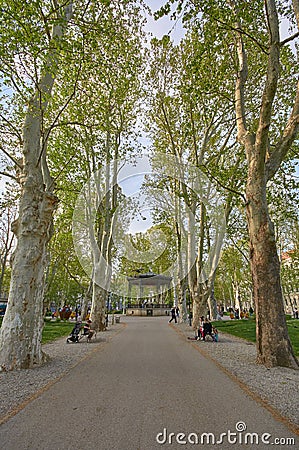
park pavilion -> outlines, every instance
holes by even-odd
[[[168,315],[171,308],[172,302],[169,293],[171,287],[172,277],[156,274],[152,272],[142,274],[138,274],[132,277],[127,277],[128,285],[128,292],[127,315],[146,316],[155,316]]]

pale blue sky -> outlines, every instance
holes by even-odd
[[[118,182],[124,194],[128,197],[134,198],[135,202],[137,202],[139,206],[139,213],[136,214],[129,227],[129,233],[133,234],[136,233],[144,232],[152,226],[152,219],[150,209],[145,202],[145,195],[140,191],[144,180],[144,176],[152,172],[150,161],[147,155],[139,156],[134,162],[127,162],[120,171],[118,178]]]
[[[169,19],[169,17],[165,16],[156,21],[155,21],[153,17],[147,16],[148,23],[145,28],[146,31],[152,33],[156,37],[160,38],[164,35],[169,33],[175,43],[178,43],[182,37],[184,35],[185,31],[180,21],[175,22],[175,21]],[[166,2],[165,0],[145,0],[145,2],[151,9],[153,13],[161,8]],[[175,4],[172,9],[175,10]]]

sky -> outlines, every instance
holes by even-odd
[[[128,173],[127,178],[123,176],[123,180],[120,184],[125,195],[135,198],[136,202],[139,198],[140,210],[140,214],[137,214],[133,221],[130,223],[129,232],[133,234],[136,233],[144,232],[152,226],[152,218],[150,208],[144,203],[144,195],[140,194],[140,189],[142,185],[144,178],[141,172],[144,170],[145,175],[151,173],[151,168],[144,164],[146,156],[138,161],[139,169],[131,166],[127,166]],[[161,38],[168,33],[177,45],[186,32],[179,21],[177,23],[166,16],[154,21],[153,13],[166,3],[166,0],[145,0],[146,5],[150,7],[153,15],[146,14],[147,23],[145,27],[145,31],[154,37]],[[149,143],[146,138],[144,144]],[[136,174],[134,177],[134,171]]]
[[[176,22],[172,20],[171,21],[167,15],[155,21],[153,17],[146,15],[148,22],[144,30],[153,34],[152,35],[158,38],[162,38],[166,34],[170,33],[170,37],[171,36],[175,43],[178,43],[183,36],[185,32],[180,21]],[[151,9],[153,13],[161,8],[166,2],[166,0],[145,0],[145,2]]]
[[[135,162],[128,162],[124,165],[119,174],[118,181],[124,195],[133,199],[136,205],[138,203],[138,213],[135,214],[129,226],[128,233],[132,234],[139,233],[143,233],[149,229],[153,224],[151,212],[151,208],[147,204],[145,196],[141,189],[144,181],[144,177],[152,172],[149,158],[145,154],[135,159]]]

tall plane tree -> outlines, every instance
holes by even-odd
[[[236,31],[236,40],[239,68],[236,84],[235,103],[239,142],[244,145],[248,164],[246,195],[247,204],[246,208],[250,242],[250,258],[256,314],[257,342],[257,358],[259,362],[268,366],[280,366],[298,367],[298,363],[293,353],[287,330],[280,276],[280,265],[276,245],[274,227],[269,215],[267,199],[267,183],[275,174],[290,148],[298,132],[299,102],[299,84],[293,103],[293,108],[289,118],[280,136],[271,133],[271,126],[276,113],[275,100],[279,86],[279,78],[280,68],[283,63],[280,56],[281,43],[279,29],[279,22],[276,1],[268,0],[265,3],[265,19],[268,32],[267,55],[267,65],[264,76],[265,78],[259,111],[257,118],[258,122],[255,130],[249,128],[246,119],[246,99],[244,91],[246,87],[248,68],[246,46],[243,40],[243,31]],[[243,25],[238,9],[233,3],[233,10],[236,16],[236,29],[241,30]],[[293,5],[295,13],[299,21],[299,2],[294,0]]]
[[[58,70],[59,48],[72,14],[72,4],[68,2],[61,5],[56,2],[45,4],[43,9],[33,4],[18,1],[14,2],[2,2],[1,9],[3,22],[2,26],[1,51],[6,84],[10,80],[15,88],[21,77],[30,84],[33,66],[36,72],[29,97],[23,123],[22,138],[22,159],[17,161],[19,182],[21,188],[18,217],[12,228],[17,238],[17,243],[13,258],[11,282],[7,309],[0,332],[0,365],[3,371],[19,368],[28,368],[43,361],[44,356],[41,347],[41,338],[43,315],[44,272],[46,260],[46,246],[51,236],[52,216],[58,200],[53,193],[53,184],[46,164],[46,142],[43,133],[43,118],[49,104],[56,74]],[[38,47],[43,45],[37,38],[39,32],[45,32],[44,44],[47,49],[45,53]],[[27,91],[17,89],[20,97]],[[11,52],[7,53],[7,47]]]
[[[231,63],[231,76],[235,77],[235,109],[238,140],[245,150],[247,161],[246,207],[250,244],[250,258],[254,298],[256,310],[257,362],[269,367],[280,366],[298,368],[298,362],[294,356],[288,335],[284,311],[284,305],[280,279],[280,265],[277,251],[273,224],[270,218],[267,197],[267,184],[273,177],[290,150],[296,138],[298,131],[299,103],[299,85],[295,74],[299,70],[292,50],[288,45],[298,37],[299,13],[299,0],[293,0],[287,3],[279,0],[258,0],[254,2],[243,2],[228,0],[224,2],[195,0],[179,0],[178,11],[184,10],[184,16],[189,25],[200,28],[207,44],[207,51],[215,44],[215,65],[217,63],[219,44]],[[293,33],[283,40],[280,35],[280,24],[282,20],[288,21]],[[162,9],[159,13],[164,14],[170,11],[171,0]],[[224,86],[228,79],[224,79]]]
[[[58,178],[57,182],[63,191],[59,197],[65,196],[69,198],[68,189],[77,194],[86,182],[86,199],[88,199],[88,185],[92,192],[90,201],[97,210],[95,217],[89,219],[93,222],[87,225],[88,209],[88,201],[84,202],[85,218],[84,222],[88,229],[88,244],[84,245],[83,254],[90,248],[90,265],[86,270],[92,279],[85,299],[91,302],[91,316],[94,328],[102,331],[105,327],[105,311],[111,276],[111,266],[115,250],[113,240],[113,235],[119,207],[121,191],[117,183],[120,160],[128,159],[137,146],[136,125],[138,104],[140,100],[140,75],[142,71],[142,55],[141,30],[142,22],[137,4],[127,2],[110,2],[102,12],[100,22],[93,24],[93,31],[85,40],[83,69],[84,75],[79,79],[77,97],[79,101],[60,116],[58,126],[53,136],[53,146],[50,150],[51,165]],[[75,241],[82,238],[82,230],[86,231],[80,222],[78,233],[74,233]],[[95,191],[98,193],[99,205],[93,204]],[[69,124],[72,131],[66,135],[65,124]],[[87,302],[83,301],[83,316],[87,311]],[[68,203],[67,208],[74,208],[74,204]],[[61,166],[67,169],[61,174]],[[62,143],[66,151],[61,152]],[[68,72],[68,66],[62,70]],[[94,180],[89,185],[88,179]]]

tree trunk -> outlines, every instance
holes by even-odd
[[[86,317],[88,312],[88,304],[92,302],[93,280],[90,280],[88,287],[84,295],[81,307],[81,315],[83,320],[85,320]]]
[[[193,305],[193,320],[192,325],[195,330],[199,328],[200,319],[202,316],[206,318],[207,317],[208,309],[208,301],[210,294],[210,288],[208,284],[206,283],[199,283],[195,291],[195,295]]]
[[[106,302],[108,295],[107,291],[100,286],[93,282],[93,295],[91,311],[92,328],[98,331],[104,331],[106,328]]]
[[[98,228],[96,237],[94,228],[89,225],[89,234],[92,252],[93,262],[93,289],[92,298],[91,317],[94,327],[98,331],[102,331],[106,329],[106,303],[111,281],[111,260],[113,240],[113,234],[115,223],[115,212],[117,208],[118,197],[117,194],[118,187],[117,183],[118,163],[118,146],[114,155],[113,166],[111,175],[110,159],[110,132],[107,133],[105,180],[105,196],[98,190],[99,202],[102,206],[101,214],[102,216],[102,222]],[[95,176],[97,189],[100,189],[100,180],[97,173]]]
[[[9,255],[11,251],[14,239],[15,238],[9,234],[11,234],[10,232],[12,220],[11,219],[10,214],[8,214],[7,219],[7,233],[4,240],[4,247],[3,254],[1,255],[1,259],[0,280],[0,299],[2,294],[2,290],[5,274],[7,264]]]
[[[188,320],[188,312],[186,300],[186,280],[185,279],[181,280],[180,280],[177,286],[178,288],[178,301],[180,312],[179,322],[182,323],[186,323]]]
[[[41,348],[41,337],[43,326],[43,310],[44,276],[47,261],[46,254],[46,247],[51,235],[53,212],[57,202],[56,197],[46,190],[40,165],[36,167],[36,160],[31,158],[32,154],[39,154],[40,133],[39,120],[32,111],[27,115],[27,121],[24,128],[24,163],[21,196],[19,210],[19,217],[14,223],[13,230],[18,240],[12,263],[12,275],[7,309],[0,332],[0,364],[3,370],[30,368],[35,364],[40,364],[45,360]]]
[[[106,328],[105,323],[105,314],[106,300],[108,296],[108,292],[110,284],[110,279],[108,280],[106,276],[107,271],[97,244],[95,240],[92,247],[93,255],[93,269],[92,292],[92,301],[91,308],[90,317],[93,323],[93,328],[97,331],[102,331]]]
[[[1,260],[1,264],[0,281],[0,297],[1,299],[2,292],[2,288],[4,280],[5,272],[7,264],[7,259],[9,254],[9,250],[5,249],[4,252],[3,259]]]
[[[233,285],[234,295],[234,309],[239,311],[240,314],[241,307],[240,300],[240,296],[239,283],[235,275],[234,277]]]
[[[290,342],[287,329],[280,278],[280,265],[276,247],[274,228],[269,216],[266,198],[266,184],[263,175],[256,171],[251,170],[249,174],[246,193],[247,195],[247,216],[250,240],[250,257],[256,315],[257,362],[268,367],[281,366],[294,368],[298,368],[298,362],[295,357]]]

